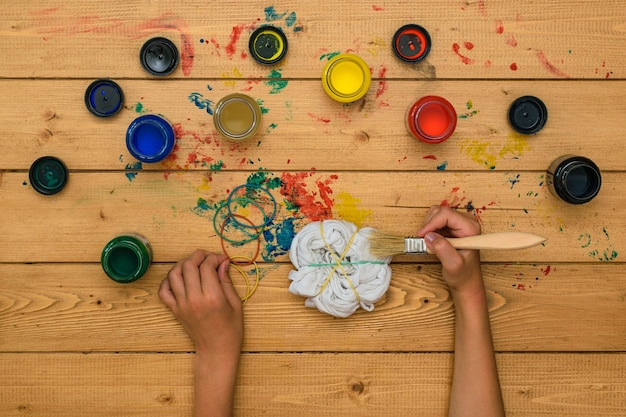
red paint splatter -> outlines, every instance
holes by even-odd
[[[541,268],[541,272],[546,276],[548,276],[550,274],[551,270],[551,266],[549,265],[545,267],[547,268]],[[556,268],[555,268],[551,271],[556,271]]]
[[[228,57],[232,57],[236,51],[236,44],[240,37],[246,25],[241,24],[239,25],[233,26],[230,36],[229,43],[226,45],[225,50]]]
[[[518,68],[516,63],[512,63],[510,66],[510,69],[513,71],[517,71]]]
[[[511,34],[507,37],[506,44],[512,47],[516,47],[518,44],[518,43],[514,35],[512,34]]]
[[[503,21],[501,20],[496,20],[495,25],[495,32],[498,34],[502,34],[504,31]]]
[[[459,208],[466,199],[466,196],[459,196],[458,193],[461,189],[458,187],[453,187],[449,194],[449,196],[440,203],[440,206],[455,208]]]
[[[428,159],[435,160],[439,159],[434,155],[427,155],[422,158],[424,159]]]
[[[181,46],[181,65],[184,77],[189,77],[193,66],[194,54],[194,47],[187,23],[184,19],[172,13],[165,13],[160,16],[134,25],[120,19],[110,19],[104,20],[96,16],[77,16],[74,21],[67,22],[67,18],[54,15],[62,8],[54,8],[32,14],[35,19],[35,26],[41,26],[37,33],[48,35],[43,37],[44,40],[66,37],[87,33],[91,33],[104,36],[113,34],[125,36],[131,39],[138,39],[168,30],[174,30],[180,34]]]
[[[526,289],[526,285],[521,283],[519,284],[517,284],[517,290],[525,291]]]
[[[492,66],[492,62],[490,60],[486,60],[488,61],[485,61],[484,66],[488,68]]]
[[[325,179],[316,181],[317,191],[311,191],[307,189],[307,179],[315,173],[313,172],[304,172],[294,173],[284,172],[281,177],[281,193],[291,205],[297,207],[301,214],[313,221],[328,219],[332,218],[332,209],[334,205],[334,201],[329,197],[332,192],[330,185],[338,179],[338,175],[332,175]]]
[[[466,65],[472,64],[476,61],[459,53],[460,48],[460,44],[455,43],[451,46],[453,51],[461,61],[463,63]]]
[[[388,87],[387,83],[384,79],[386,78],[387,67],[382,66],[378,73],[378,78],[380,79],[378,82],[378,87],[375,98],[378,99],[381,95],[385,93]]]
[[[466,49],[471,50],[474,48],[474,44],[471,42],[468,41],[464,42],[464,45]]]
[[[605,76],[606,80],[607,79],[610,77],[610,73],[608,71]]]
[[[308,112],[307,114],[312,118],[319,122],[321,122],[327,124],[331,122],[332,121],[328,118],[323,116],[318,116],[312,113]]]
[[[486,17],[487,15],[487,11],[486,7],[485,0],[478,0],[478,11],[481,16]]]
[[[372,9],[375,11],[383,11],[384,9],[384,8],[374,5],[372,5]]]
[[[570,78],[570,76],[564,73],[564,72],[557,68],[551,63],[549,61],[545,55],[540,49],[536,54],[537,57],[540,62],[544,67],[547,70],[553,74],[559,77],[566,78]]]

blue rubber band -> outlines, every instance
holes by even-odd
[[[255,234],[251,235],[243,231],[241,232],[245,234],[250,237],[245,239],[239,240],[235,240],[227,237],[222,233],[221,228],[221,224],[219,227],[216,222],[220,212],[227,206],[227,202],[223,202],[218,208],[215,212],[213,219],[213,225],[217,235],[224,240],[234,245],[239,246],[253,241],[257,239],[263,232],[265,228],[264,226],[254,228],[259,230]],[[223,221],[231,221],[240,227],[241,222],[235,221],[236,217],[231,213],[230,213],[225,217]],[[257,203],[248,199],[244,199],[249,203],[257,207],[265,217],[265,214],[261,206]],[[251,228],[248,224],[248,228]]]
[[[234,188],[226,199],[226,205],[228,209],[229,215],[231,215],[232,219],[238,226],[248,228],[264,228],[272,222],[275,217],[277,209],[277,204],[273,195],[265,188],[255,184],[245,183],[247,184],[240,185]],[[262,224],[255,225],[251,225],[240,222],[234,217],[231,205],[232,201],[241,201],[248,202],[258,207],[263,215],[264,221]],[[249,189],[257,189],[263,191],[269,196],[273,206],[272,214],[268,216],[265,211],[261,208],[259,204],[249,197],[234,197],[235,193],[242,188]]]

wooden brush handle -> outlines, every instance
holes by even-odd
[[[501,233],[492,233],[472,236],[459,238],[446,238],[456,249],[489,250],[500,250],[523,249],[535,246],[544,242],[547,238],[529,233],[519,232],[503,232]]]

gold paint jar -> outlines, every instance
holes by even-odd
[[[260,106],[255,100],[248,96],[240,93],[234,93],[224,97],[217,103],[213,117],[215,128],[223,137],[230,140],[241,141],[249,138],[255,135],[259,129],[261,124],[262,114]]]

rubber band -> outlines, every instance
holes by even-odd
[[[262,224],[254,225],[250,226],[239,222],[235,219],[232,220],[240,226],[247,228],[257,228],[266,226],[275,218],[277,209],[277,203],[273,195],[265,188],[255,184],[245,183],[247,184],[240,185],[236,187],[231,191],[226,200],[226,204],[229,214],[233,214],[231,205],[232,201],[242,201],[254,204],[261,211],[264,220]],[[243,188],[248,189],[256,189],[262,191],[268,195],[273,205],[272,213],[269,217],[266,213],[255,200],[248,197],[234,197],[236,192]]]
[[[342,265],[369,265],[367,264],[374,265],[385,265],[389,264],[387,262],[379,261],[360,261],[350,262],[344,261],[339,263]],[[322,267],[333,266],[337,264],[338,263],[319,263],[315,264],[304,265],[301,267]]]
[[[356,230],[349,240],[340,256],[338,258],[335,252],[330,246],[326,240],[324,235],[323,224],[323,220],[320,223],[320,234],[323,241],[326,247],[331,255],[334,259],[336,263],[331,271],[323,283],[317,295],[321,294],[324,290],[330,281],[336,270],[339,268],[350,286],[356,297],[357,303],[360,303],[360,297],[355,287],[344,268],[341,261],[345,256],[350,248],[357,234]]]
[[[256,237],[257,245],[256,251],[250,262],[244,263],[233,261],[234,265],[243,266],[251,265],[258,256],[260,252],[260,245],[261,247],[260,239],[260,235]],[[228,215],[225,219],[221,227],[221,234],[223,235],[226,224],[230,218],[235,217],[240,218],[252,224],[252,221],[244,216],[236,214]],[[226,240],[222,238],[220,241],[223,252],[232,262],[233,258],[227,252],[225,242]]]
[[[254,265],[255,271],[255,277],[254,286],[251,287],[250,282],[248,275],[240,266],[235,263],[231,263],[231,266],[239,272],[242,276],[246,284],[246,294],[244,297],[240,297],[242,301],[244,306],[245,306],[247,302],[254,294],[258,288],[260,280],[260,270],[256,261],[252,258],[247,257],[243,256],[234,256],[229,260],[240,259],[249,262],[249,264]]]
[[[213,219],[213,225],[216,232],[219,237],[224,240],[234,245],[242,245],[253,241],[259,238],[264,231],[264,227],[254,228],[259,230],[255,234],[251,235],[242,231],[248,238],[240,240],[236,240],[228,238],[223,234],[222,229],[218,226],[216,222],[220,212],[228,205],[224,201],[218,208],[215,212]],[[230,214],[225,217],[226,220],[231,220],[238,225],[243,224],[234,220],[237,218],[232,214],[228,213]],[[262,208],[254,201],[250,200],[249,202],[257,207],[263,213]]]

